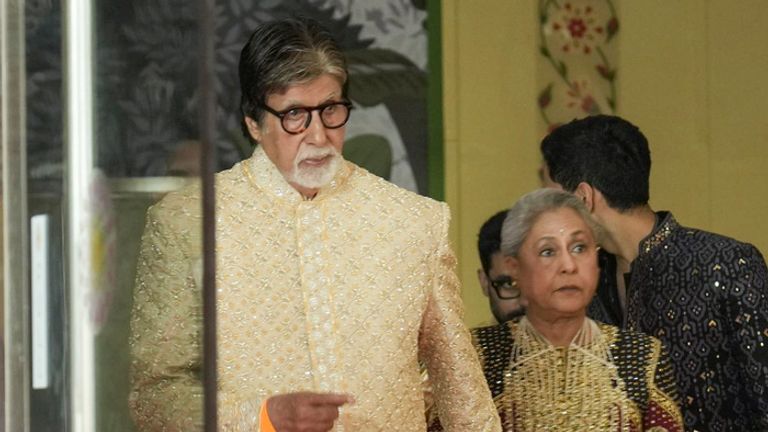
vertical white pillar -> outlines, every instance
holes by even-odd
[[[89,304],[92,288],[91,232],[93,228],[91,220],[92,209],[91,194],[94,156],[93,141],[94,137],[93,118],[93,21],[91,0],[70,0],[65,3],[65,46],[64,50],[66,99],[66,131],[67,189],[68,241],[67,248],[68,288],[70,295],[71,327],[70,326],[72,430],[78,432],[95,432],[95,395],[94,328]]]

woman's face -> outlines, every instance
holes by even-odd
[[[576,211],[569,208],[562,208],[541,214],[534,223],[520,249],[517,257],[507,257],[506,262],[513,277],[528,303],[528,316],[536,315],[543,319],[552,319],[582,315],[586,315],[586,309],[596,290],[599,272],[597,261],[597,246],[592,232],[588,225]]]

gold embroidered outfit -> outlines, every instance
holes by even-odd
[[[587,319],[583,328],[568,348],[554,347],[531,326],[526,317],[494,326],[472,329],[473,341],[480,355],[485,375],[506,432],[567,431],[634,432],[638,431],[671,432],[683,432],[683,423],[676,400],[677,396],[670,366],[658,340],[647,335],[626,331]],[[439,422],[435,421],[429,428],[433,431],[441,431]]]
[[[403,190],[345,161],[335,179],[311,201],[303,200],[258,147],[252,158],[217,176],[216,236],[219,379],[219,419],[222,431],[258,431],[259,404],[272,394],[301,391],[352,393],[357,403],[342,408],[335,431],[422,431],[426,429],[418,359],[426,362],[434,387],[434,398],[449,431],[498,431],[498,419],[463,320],[454,257],[447,239],[449,216],[448,206]],[[149,210],[140,256],[132,320],[133,388],[131,403],[139,430],[195,430],[201,423],[201,392],[199,379],[201,319],[200,282],[200,187],[191,187],[168,196]]]

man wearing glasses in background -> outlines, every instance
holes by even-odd
[[[477,270],[478,278],[484,294],[489,300],[489,305],[492,313],[498,323],[506,322],[524,314],[524,307],[520,297],[520,293],[503,264],[503,257],[500,251],[501,229],[507,214],[507,209],[495,214],[482,225],[478,235],[478,241],[477,246],[482,268]]]

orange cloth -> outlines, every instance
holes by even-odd
[[[277,432],[272,424],[267,411],[267,399],[261,404],[260,415],[260,432]]]

